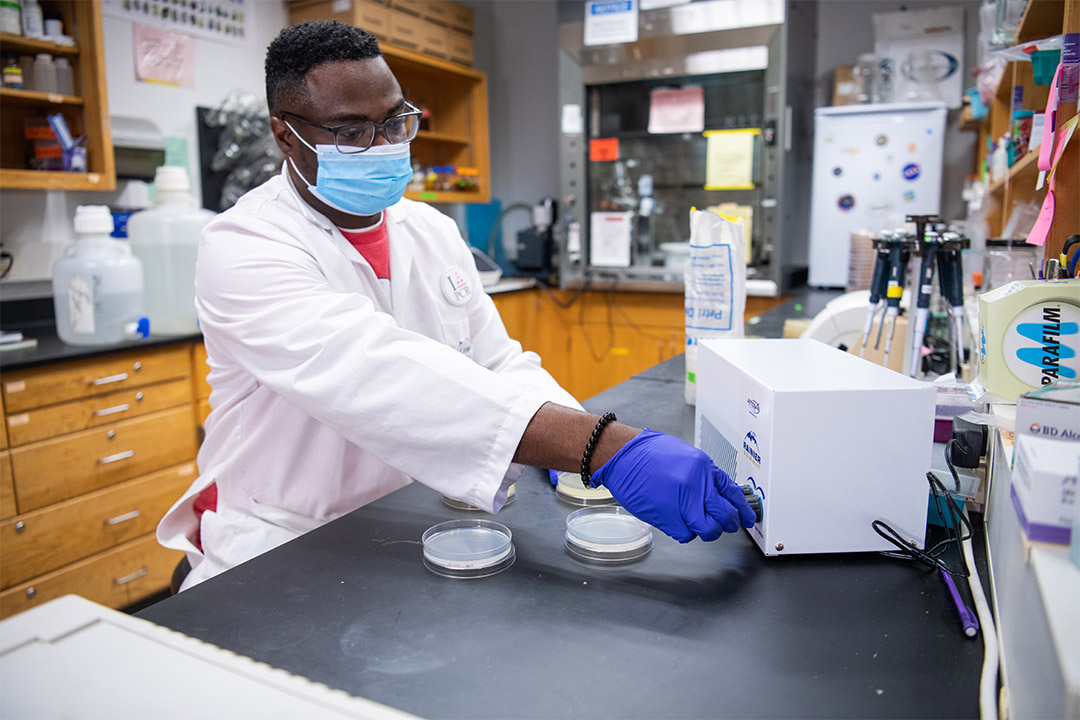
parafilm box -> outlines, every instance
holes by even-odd
[[[1009,402],[1015,402],[1021,394],[1054,383],[1060,379],[1075,380],[1080,376],[1080,279],[1041,281],[1015,281],[979,296],[979,350],[978,383],[987,393]]]

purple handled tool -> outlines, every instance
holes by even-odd
[[[973,611],[965,605],[950,574],[939,568],[939,572],[943,578],[946,584],[963,626],[964,634],[969,637],[975,637],[979,629],[979,623]]]

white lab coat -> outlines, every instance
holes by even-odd
[[[523,467],[511,462],[525,426],[547,400],[577,408],[579,404],[541,368],[539,358],[508,337],[494,304],[482,287],[470,252],[452,220],[428,205],[403,199],[386,211],[391,273],[389,293],[366,262],[332,223],[301,200],[284,170],[211,222],[201,236],[196,275],[196,303],[208,356],[211,410],[198,460],[200,476],[160,522],[156,537],[165,546],[186,551],[193,568],[184,584],[186,588],[416,480],[442,493],[496,513]],[[202,553],[191,540],[199,526],[191,506],[199,492],[215,481],[218,489],[217,509],[201,516]]]

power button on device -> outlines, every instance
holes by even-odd
[[[748,503],[755,512],[756,522],[761,522],[763,518],[761,498],[755,493],[753,488],[749,485],[743,485],[742,488],[744,495]]]

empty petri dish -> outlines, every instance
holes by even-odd
[[[441,498],[443,503],[449,507],[461,510],[484,512],[484,509],[470,504],[466,502],[444,495]],[[507,497],[504,503],[503,508],[512,503],[516,496],[515,484],[511,484],[507,491]]]
[[[635,561],[646,555],[652,548],[652,530],[649,525],[637,519],[623,508],[615,506],[586,507],[573,512],[566,519],[565,545],[570,553],[579,558],[594,561],[615,563]]]
[[[558,499],[568,504],[581,507],[600,505],[615,505],[616,501],[607,489],[603,487],[592,489],[585,488],[582,483],[580,474],[564,472],[559,474],[556,492]]]
[[[438,575],[453,578],[471,578],[486,577],[500,572],[511,566],[515,559],[515,550],[510,529],[499,523],[484,519],[474,519],[452,520],[437,524],[425,531],[422,537],[424,565]]]

